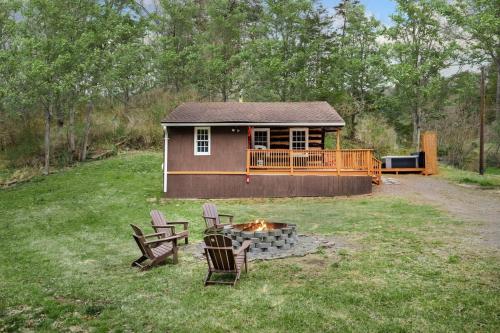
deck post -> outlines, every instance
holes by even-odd
[[[339,150],[340,150],[340,129],[337,129],[336,134],[336,149]]]
[[[373,176],[373,172],[372,157],[372,152],[373,151],[369,150],[367,152],[366,150],[367,158],[367,166],[368,174],[369,176]]]
[[[336,132],[336,161],[337,171],[337,175],[340,175],[341,168],[342,164],[342,160],[340,148],[340,129],[337,129]]]
[[[337,175],[340,175],[341,168],[342,166],[342,161],[341,152],[338,148],[336,151],[336,161]]]
[[[290,171],[292,175],[294,173],[293,162],[293,150],[289,150],[289,161]]]
[[[249,149],[247,149],[246,160],[246,174],[249,175],[250,171],[250,162],[251,154]]]

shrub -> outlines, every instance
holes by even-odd
[[[392,151],[397,150],[397,134],[393,127],[391,127],[383,117],[374,115],[365,115],[359,119],[356,131],[356,139],[362,142],[366,146],[375,150],[380,155],[385,155]]]

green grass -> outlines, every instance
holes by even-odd
[[[496,175],[500,175],[500,167],[487,167],[486,170],[486,174]]]
[[[144,273],[128,266],[140,254],[131,237],[130,222],[149,228],[149,209],[160,208],[171,218],[191,220],[192,241],[200,241],[203,228],[200,200],[161,200],[161,153],[125,154],[108,160],[89,163],[44,178],[40,177],[14,188],[0,191],[1,230],[0,237],[0,331],[77,331],[233,332],[424,331],[499,331],[500,295],[499,284],[500,268],[497,253],[469,245],[470,231],[462,223],[452,220],[434,208],[389,198],[363,197],[347,199],[317,198],[238,200],[217,200],[221,211],[234,213],[239,223],[259,216],[297,223],[301,232],[333,235],[347,245],[335,254],[326,250],[305,257],[251,263],[248,276],[243,276],[236,288],[224,286],[203,287],[202,280],[206,271],[206,263],[181,253],[179,264],[159,267]]]
[[[447,179],[458,183],[478,185],[482,187],[500,187],[500,169],[491,167],[486,170],[485,174],[481,176],[477,172],[473,172],[465,170],[458,169],[450,166],[446,166],[440,165],[440,173],[443,177]]]

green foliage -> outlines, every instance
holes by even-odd
[[[356,137],[357,116],[377,109],[377,103],[387,85],[387,47],[377,40],[383,33],[383,29],[380,23],[375,18],[367,16],[364,7],[354,2],[344,1],[337,8],[336,16],[342,20],[342,26],[338,32],[339,36],[332,49],[333,53],[331,57],[332,68],[330,83],[342,89],[342,98],[334,104],[347,118],[352,138]]]
[[[393,62],[390,75],[396,85],[396,94],[401,102],[400,106],[407,111],[406,114],[410,114],[413,128],[412,142],[413,146],[417,146],[421,127],[426,114],[432,108],[431,97],[440,81],[440,71],[448,67],[455,55],[456,43],[453,39],[449,39],[444,32],[445,27],[442,19],[438,11],[442,4],[441,0],[424,0],[420,1],[404,0],[398,0],[397,12],[391,18],[395,24],[387,29],[387,36],[391,41],[390,52]]]
[[[356,132],[356,137],[363,145],[373,149],[381,156],[394,152],[397,148],[397,135],[395,130],[387,123],[383,117],[372,115],[365,115],[359,120],[358,129]]]
[[[475,172],[459,169],[449,166],[440,166],[440,174],[445,178],[458,183],[467,184],[471,184],[478,185],[482,187],[500,187],[500,176],[498,168],[487,168],[485,175],[482,176]]]
[[[470,245],[470,227],[449,219],[435,208],[392,198],[370,197],[345,199],[321,198],[216,200],[220,210],[235,214],[237,223],[261,217],[297,223],[301,233],[313,233],[334,237],[337,249],[324,249],[324,254],[262,262],[251,262],[248,276],[244,274],[236,287],[219,286],[203,287],[202,280],[206,271],[206,262],[195,258],[181,247],[179,265],[168,264],[143,273],[129,265],[140,253],[131,236],[130,223],[138,224],[150,233],[149,209],[161,209],[172,220],[190,220],[191,243],[201,241],[204,223],[200,215],[202,200],[165,200],[161,198],[161,153],[131,153],[106,160],[89,163],[0,192],[0,227],[0,331],[103,331],[240,332],[413,331],[417,322],[419,330],[431,332],[458,331],[499,331],[497,316],[499,310],[498,277],[500,268],[496,254],[483,249],[475,243]]]
[[[137,102],[162,90],[179,102],[186,94],[201,100],[217,101],[236,100],[241,95],[245,101],[279,101],[324,100],[336,107],[346,121],[349,141],[355,143],[358,120],[368,113],[381,114],[397,132],[402,146],[415,145],[420,129],[438,129],[444,132],[440,137],[457,137],[452,124],[458,119],[473,120],[478,93],[473,84],[474,76],[449,78],[444,74],[455,61],[464,64],[488,62],[487,108],[488,140],[495,146],[489,150],[489,161],[497,163],[500,127],[492,125],[494,119],[500,119],[497,102],[496,113],[492,111],[498,73],[498,9],[495,1],[398,0],[396,12],[387,26],[378,21],[357,0],[342,0],[333,9],[312,0],[197,1],[193,0],[159,0],[154,3],[130,0],[84,0],[80,1],[15,0],[0,2],[0,151],[14,150],[20,123],[37,123],[35,129],[46,133],[44,147],[48,162],[82,159],[86,150],[98,150],[124,140],[123,135],[133,135],[128,141],[144,142],[137,146],[156,145],[156,132],[150,122],[159,116],[148,112],[160,112],[161,96],[150,109]],[[452,164],[468,164],[455,156],[465,156],[464,160],[474,159],[472,139],[460,148],[457,140],[443,143],[443,149]],[[472,132],[468,126],[465,130],[468,139]],[[41,118],[48,125],[42,128]],[[32,137],[43,138],[39,132]]]

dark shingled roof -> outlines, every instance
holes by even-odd
[[[188,102],[179,106],[168,115],[162,122],[168,125],[183,124],[215,124],[224,125],[224,123],[243,123],[256,124],[260,123],[271,124],[320,124],[326,126],[342,126],[345,124],[343,120],[333,107],[326,102]]]

